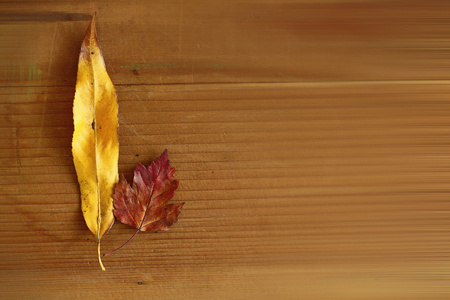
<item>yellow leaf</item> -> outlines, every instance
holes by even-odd
[[[82,44],[79,59],[77,79],[73,110],[74,118],[74,131],[72,143],[72,150],[74,162],[80,187],[82,211],[87,225],[91,232],[96,236],[98,245],[98,257],[101,268],[105,271],[100,254],[100,241],[103,235],[107,233],[114,221],[112,196],[114,186],[118,179],[118,154],[119,150],[118,137],[118,108],[116,95],[114,87],[107,73],[96,32],[95,21],[93,17]]]

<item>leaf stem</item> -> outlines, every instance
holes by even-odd
[[[100,252],[100,241],[98,241],[98,255],[99,263],[101,267],[102,271],[106,271],[106,270],[102,262]]]
[[[119,250],[127,244],[139,233],[140,229],[138,229],[125,243],[116,249],[104,255],[105,256],[110,255],[114,253]]]

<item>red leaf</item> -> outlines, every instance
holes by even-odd
[[[121,222],[138,229],[135,235],[140,231],[147,231],[168,230],[170,226],[176,222],[184,203],[172,204],[165,205],[174,195],[179,183],[174,177],[175,169],[171,167],[168,158],[167,148],[158,159],[147,167],[141,164],[137,166],[134,172],[133,184],[132,188],[128,183],[122,174],[117,184],[113,195],[114,213],[115,217]]]

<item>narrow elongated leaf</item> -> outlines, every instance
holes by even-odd
[[[74,131],[72,143],[72,149],[74,162],[80,187],[81,199],[81,207],[87,226],[97,239],[98,247],[98,255],[100,266],[104,270],[100,255],[100,240],[108,231],[114,222],[112,194],[114,186],[118,179],[118,153],[119,149],[118,138],[118,108],[116,95],[114,87],[107,73],[96,32],[95,21],[93,17],[82,44],[79,59],[75,98],[73,107],[74,121]]]

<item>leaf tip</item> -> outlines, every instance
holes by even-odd
[[[176,210],[177,214],[177,219],[178,217],[178,216],[185,204],[185,202],[180,203],[176,204],[177,206]]]
[[[160,160],[164,162],[168,160],[168,149],[166,148],[161,155],[159,159]]]
[[[88,28],[88,32],[91,32],[93,27],[94,29],[95,27],[95,22],[96,16],[96,12],[94,12],[94,15],[93,15]]]

